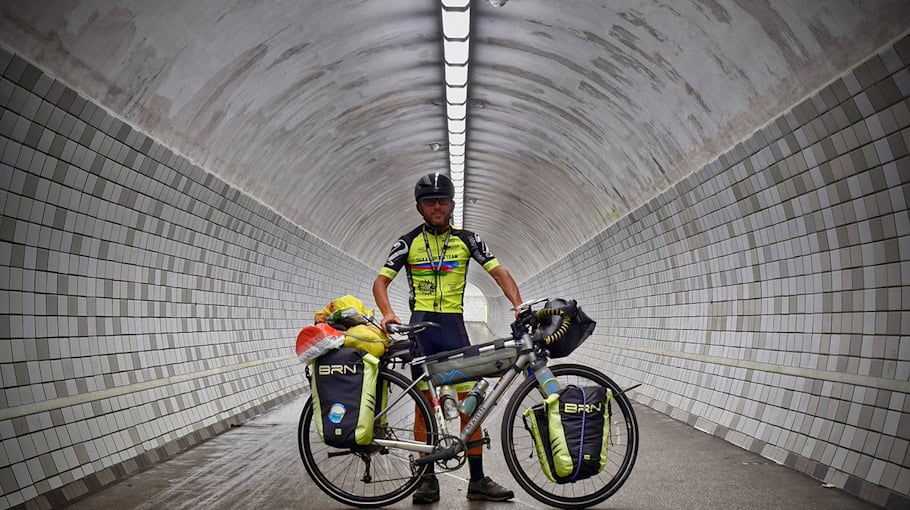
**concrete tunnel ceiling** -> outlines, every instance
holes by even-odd
[[[464,227],[482,234],[520,283],[721,153],[906,30],[910,23],[906,0],[854,1],[748,0],[559,2],[540,0],[514,0],[501,7],[479,0],[472,2]],[[4,2],[0,24],[4,43],[133,125],[332,244],[378,269],[395,237],[419,222],[413,203],[413,184],[420,175],[448,169],[448,153],[428,148],[446,140],[440,3],[431,0],[235,2],[131,1],[42,1]],[[497,295],[492,279],[471,277],[485,292]]]

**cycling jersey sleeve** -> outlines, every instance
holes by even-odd
[[[469,233],[465,240],[472,257],[488,272],[494,269],[500,265],[497,259],[490,251],[486,243],[475,233]]]
[[[391,248],[390,253],[384,265],[380,271],[380,275],[386,276],[390,279],[394,279],[397,274],[407,261],[409,249],[408,244],[404,239],[398,239]]]

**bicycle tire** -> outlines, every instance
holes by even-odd
[[[504,413],[501,432],[505,461],[514,478],[528,494],[545,504],[560,508],[585,508],[602,502],[614,494],[628,478],[636,460],[639,442],[639,433],[637,421],[629,399],[618,385],[603,373],[589,367],[565,364],[549,367],[563,388],[570,383],[580,386],[598,385],[611,390],[613,396],[610,435],[611,444],[607,456],[607,463],[602,472],[593,477],[573,483],[559,484],[550,481],[543,473],[529,432],[525,429],[522,414],[525,410],[542,401],[535,379],[528,379],[519,386],[509,400]]]
[[[305,404],[298,427],[298,445],[305,469],[319,488],[334,499],[347,505],[364,508],[371,508],[387,506],[399,501],[414,492],[429,466],[414,467],[412,462],[419,454],[405,450],[393,450],[372,445],[355,449],[337,449],[323,443],[316,430],[311,396]],[[412,439],[415,412],[421,413],[428,428],[426,444],[431,444],[437,436],[437,427],[428,403],[420,391],[415,388],[407,389],[412,382],[402,375],[385,368],[379,372],[380,381],[389,381],[388,403],[391,407],[384,422],[377,421],[375,437]],[[371,476],[379,476],[378,480],[365,481],[360,473],[365,473],[366,458],[370,459]],[[395,397],[404,395],[400,400]]]

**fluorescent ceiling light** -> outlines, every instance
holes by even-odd
[[[466,119],[448,119],[448,129],[449,133],[464,133],[466,128]]]
[[[447,87],[446,90],[447,102],[454,104],[465,103],[467,96],[467,87]]]
[[[463,87],[467,85],[468,73],[468,65],[459,66],[447,65],[445,67],[445,81],[448,86]]]
[[[462,119],[466,118],[466,104],[462,103],[463,104],[447,104],[447,117],[451,119]]]
[[[463,205],[465,176],[466,108],[467,94],[470,24],[470,0],[442,0],[442,9],[441,13],[443,37],[444,75],[446,91],[446,110],[448,133],[448,144],[450,163],[449,172],[455,188],[455,208],[453,212],[453,224],[461,229],[464,215]]]
[[[448,39],[455,39],[464,40],[469,36],[470,26],[470,8],[463,10],[442,10],[442,16],[443,36]]]
[[[444,59],[447,64],[462,65],[468,63],[469,47],[469,39],[464,40],[444,40]]]

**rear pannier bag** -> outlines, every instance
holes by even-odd
[[[368,445],[373,441],[375,409],[377,398],[379,363],[377,357],[358,349],[344,347],[337,350],[330,351],[313,361],[311,368],[311,389],[317,432],[327,445],[338,448],[351,448],[361,445]]]
[[[556,393],[549,395],[545,401],[525,411],[524,422],[532,437],[544,475],[551,481],[559,484],[572,483],[592,477],[601,471],[606,463],[609,438],[611,392],[600,386],[581,387],[569,386]]]
[[[465,381],[478,379],[484,377],[497,377],[503,375],[514,363],[518,356],[518,349],[514,347],[506,347],[503,340],[497,340],[492,342],[470,346],[455,350],[448,351],[427,357],[426,367],[436,385],[456,384]]]

